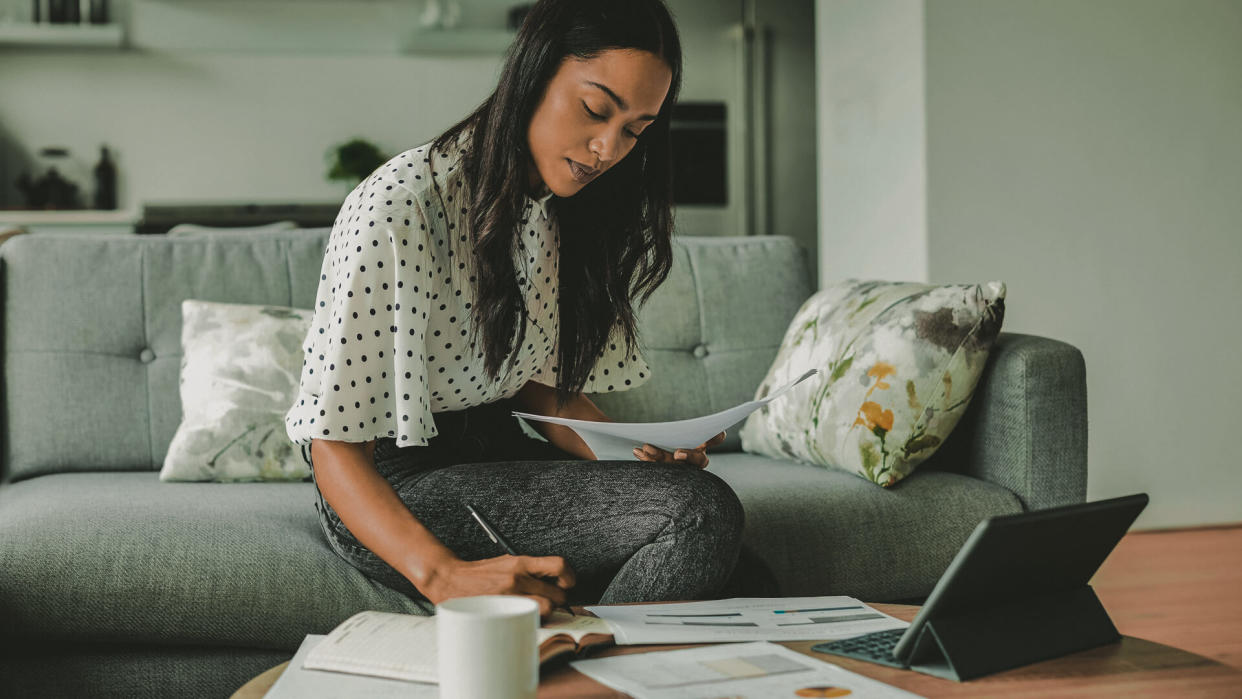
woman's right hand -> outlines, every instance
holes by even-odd
[[[567,600],[567,592],[577,581],[574,573],[562,556],[514,556],[505,554],[497,557],[471,561],[465,561],[455,557],[447,558],[434,567],[428,580],[419,589],[435,605],[450,598],[492,594],[509,594],[528,597],[539,604],[541,618],[546,618],[554,607],[564,605]]]

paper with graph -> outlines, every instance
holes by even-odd
[[[710,415],[669,422],[627,423],[621,422],[601,422],[554,417],[514,411],[513,415],[529,420],[537,420],[570,427],[580,436],[599,460],[638,460],[631,451],[647,443],[673,453],[677,449],[693,449],[730,427],[745,419],[750,413],[778,398],[798,383],[817,373],[818,369],[810,369],[798,378],[761,399],[747,402]]]
[[[846,596],[819,596],[814,597],[764,598],[737,598],[677,603],[610,605],[586,606],[587,610],[606,621],[618,645],[753,641],[838,640],[873,632],[908,627],[908,623],[879,611],[854,598]]]
[[[571,661],[572,668],[609,687],[639,699],[769,699],[773,697],[848,697],[852,699],[888,698],[909,698],[918,696],[773,643],[760,641],[740,644],[722,644],[690,649],[650,652]]]

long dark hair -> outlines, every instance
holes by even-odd
[[[672,170],[670,160],[670,116],[680,90],[682,71],[681,46],[672,17],[661,0],[539,0],[527,15],[507,53],[497,87],[477,109],[431,142],[436,151],[445,152],[466,128],[472,135],[462,166],[470,190],[469,234],[475,257],[473,331],[481,331],[485,374],[498,381],[505,357],[514,358],[526,337],[525,302],[513,261],[519,244],[519,219],[524,210],[531,157],[526,139],[527,127],[547,85],[565,57],[591,58],[609,49],[638,49],[664,59],[672,73],[670,88],[655,120],[647,126],[626,156],[569,199],[551,196],[546,206],[559,225],[559,346],[557,350],[557,411],[582,389],[613,328],[620,326],[628,357],[639,345],[633,302],[642,305],[667,277],[672,265]]]

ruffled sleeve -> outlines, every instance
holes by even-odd
[[[431,409],[425,343],[431,295],[431,271],[427,262],[433,244],[422,203],[413,192],[383,174],[373,174],[349,194],[330,234],[316,299],[315,320],[309,332],[299,400],[314,407],[297,413],[307,425],[288,424],[290,436],[362,443],[380,437],[393,437],[399,446],[424,446],[437,432]]]
[[[620,325],[615,325],[609,340],[596,363],[582,391],[584,393],[601,393],[630,390],[643,384],[651,378],[651,371],[641,348],[637,346],[631,352],[627,353]]]

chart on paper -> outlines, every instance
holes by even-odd
[[[883,630],[907,627],[908,623],[885,614],[851,597],[827,596],[800,598],[741,598],[669,604],[587,606],[588,610],[607,621],[619,644],[716,642],[754,640],[835,640]]]
[[[647,688],[666,688],[718,682],[743,678],[756,678],[787,673],[808,671],[808,666],[773,652],[758,654],[740,654],[725,658],[696,660],[692,659],[679,660],[669,656],[637,665],[640,669],[632,678]]]
[[[915,695],[770,642],[711,645],[697,648],[604,657],[571,662],[572,667],[602,684],[640,699],[771,699],[775,697],[848,697],[852,699],[917,699]]]

